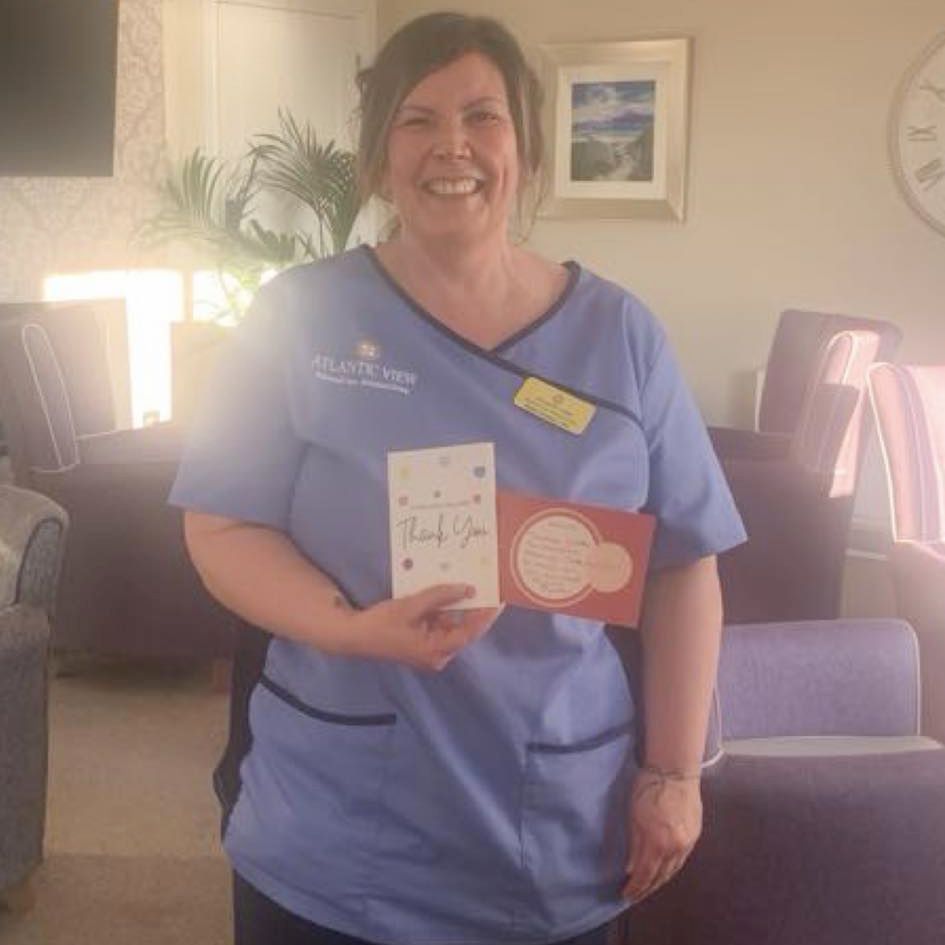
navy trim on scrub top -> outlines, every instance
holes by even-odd
[[[546,312],[492,349],[483,348],[456,332],[434,316],[414,299],[408,293],[383,266],[373,247],[363,243],[359,249],[363,250],[383,279],[406,304],[411,311],[432,327],[471,353],[525,379],[534,377],[590,403],[625,416],[642,429],[642,419],[625,406],[578,389],[524,368],[498,354],[535,331],[557,314],[568,300],[576,287],[581,270],[579,264],[570,260],[562,263],[569,273],[569,279],[562,293]]]
[[[291,707],[304,714],[323,721],[341,725],[360,726],[379,726],[396,724],[397,717],[395,713],[384,713],[369,715],[355,715],[334,713],[318,709],[305,702],[263,673],[259,679],[259,684],[268,690]]]

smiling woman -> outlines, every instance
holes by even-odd
[[[444,13],[420,17],[395,33],[360,78],[362,127],[358,157],[362,195],[388,201],[399,223],[389,240],[279,275],[260,292],[212,386],[171,499],[186,509],[187,547],[208,588],[227,606],[272,634],[264,667],[254,670],[252,698],[236,700],[230,750],[224,766],[225,846],[235,870],[236,945],[340,945],[448,942],[603,945],[615,915],[665,882],[682,866],[701,829],[698,775],[721,626],[714,554],[742,540],[742,529],[703,428],[657,322],[635,297],[577,265],[546,260],[510,238],[510,219],[541,165],[540,88],[515,39],[495,20]],[[642,633],[647,657],[645,745],[636,746],[634,694],[601,622],[517,608],[469,609],[474,588],[445,583],[393,596],[387,477],[390,453],[490,442],[498,487],[625,510],[645,509],[659,519]],[[588,422],[563,428],[519,407],[527,384],[567,397]],[[467,537],[466,524],[405,535],[426,544]]]
[[[490,238],[502,240],[519,186],[520,174],[515,130],[511,119],[502,76],[496,67],[480,54],[470,53],[425,78],[408,94],[395,115],[388,139],[387,159],[380,190],[397,208],[404,232],[417,238],[474,241]]]

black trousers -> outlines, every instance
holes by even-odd
[[[234,871],[234,945],[372,945],[367,942],[312,923],[286,910],[260,892]],[[568,940],[556,943],[556,945],[607,945],[615,940],[612,925],[605,925]]]

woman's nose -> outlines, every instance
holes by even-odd
[[[456,120],[445,122],[441,125],[434,146],[434,152],[437,157],[448,159],[464,157],[468,157],[470,152],[468,139],[461,121]]]

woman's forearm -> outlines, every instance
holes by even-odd
[[[332,580],[311,563],[285,534],[270,528],[221,517],[188,511],[185,515],[185,540],[192,560],[208,592],[231,610],[248,621],[279,635],[315,646],[329,652],[342,652],[353,615],[350,606]]]
[[[643,660],[643,681],[646,725],[645,762],[663,771],[697,772],[703,756],[712,693],[716,676],[722,619],[721,598],[715,556],[708,556],[686,566],[666,569],[654,574],[649,581],[642,624]]]

